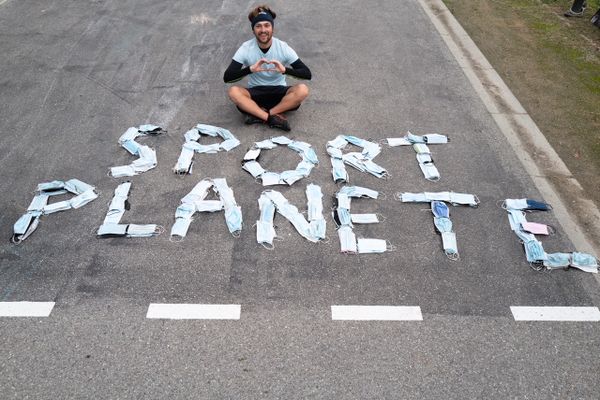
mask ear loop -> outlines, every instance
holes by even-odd
[[[507,210],[506,201],[504,200],[498,200],[496,203],[497,206],[505,210]]]
[[[387,201],[385,200],[387,200],[387,193],[383,192],[378,192],[377,200]],[[368,198],[370,198],[369,196]]]
[[[437,182],[441,180],[441,176],[440,178],[439,176],[435,178],[426,178],[428,181]]]
[[[170,235],[169,240],[170,242],[177,243],[183,242],[185,240],[185,236],[174,235]],[[181,239],[176,240],[172,239],[175,237],[179,237]]]
[[[16,245],[20,245],[23,241],[23,239],[21,239],[21,237],[16,234],[13,234],[11,238],[11,242]]]
[[[322,239],[320,239],[318,243],[329,244],[331,240],[330,237],[326,236]]]
[[[376,215],[378,219],[378,223],[382,223],[383,222],[387,219],[383,214],[378,213],[374,214]]]
[[[393,198],[398,201],[401,201],[402,203],[402,194],[401,192],[397,192],[393,194]]]
[[[544,267],[543,264],[543,262],[530,262],[529,265],[532,269],[539,272],[540,270],[541,272]]]
[[[234,238],[238,238],[241,237],[241,230],[236,230],[238,231],[231,232],[231,233]]]
[[[158,236],[165,232],[166,231],[165,227],[161,225],[157,225],[155,229],[155,235],[152,236]]]
[[[549,225],[547,225],[548,231],[550,236],[555,235],[557,231],[556,230],[553,226]]]
[[[450,261],[458,261],[460,257],[459,254],[460,253],[451,253],[445,252],[445,253],[447,257]]]
[[[397,246],[393,245],[389,240],[386,240],[387,245],[386,246],[386,251],[391,252],[393,252],[397,250]]]
[[[264,247],[266,249],[270,251],[273,251],[275,247],[274,244],[270,244],[265,242],[263,242],[259,244]]]

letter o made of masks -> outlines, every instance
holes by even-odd
[[[319,163],[315,152],[311,145],[305,142],[291,140],[284,136],[278,137],[257,142],[248,150],[244,157],[242,164],[242,168],[251,174],[256,180],[261,182],[263,186],[280,185],[291,185],[301,179],[308,176],[313,168]],[[295,170],[287,170],[280,173],[267,171],[259,164],[258,159],[262,150],[275,148],[279,145],[284,145],[300,155],[301,160]]]

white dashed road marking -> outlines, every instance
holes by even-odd
[[[331,306],[331,314],[332,320],[344,320],[367,321],[422,321],[423,319],[420,307],[416,306],[363,306],[357,305],[341,306]]]
[[[0,317],[48,317],[50,314],[55,304],[54,302],[0,302]]]
[[[514,306],[510,308],[515,321],[600,321],[600,310],[596,307],[520,307]]]
[[[150,304],[146,317],[150,319],[202,319],[225,320],[240,320],[241,306],[232,304]]]

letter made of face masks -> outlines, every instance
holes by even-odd
[[[312,242],[318,242],[326,238],[326,222],[323,216],[322,193],[320,186],[309,184],[306,189],[307,204],[308,208],[307,213],[308,220],[299,212],[298,208],[290,203],[280,192],[273,190],[269,190],[263,191],[258,201],[260,213],[259,219],[256,223],[257,233],[257,242],[268,249],[274,249],[273,241],[276,237],[276,233],[273,224],[276,211],[290,222],[301,236]]]
[[[335,202],[333,212],[332,210],[334,220],[338,228],[337,230],[342,253],[353,254],[360,253],[364,254],[381,253],[395,249],[396,248],[387,241],[382,239],[360,238],[357,239],[353,229],[355,224],[371,224],[381,222],[382,218],[377,214],[352,214],[350,211],[352,198],[358,199],[363,198],[377,199],[379,195],[378,191],[356,186],[345,186],[335,195]]]
[[[315,152],[311,145],[305,142],[292,140],[284,136],[280,136],[257,142],[245,153],[241,168],[251,174],[254,179],[261,182],[263,186],[282,185],[291,185],[301,179],[308,177],[313,168],[319,163]],[[273,149],[280,145],[283,145],[292,150],[300,155],[301,160],[294,170],[288,170],[281,172],[271,172],[264,169],[258,161],[260,155],[262,150]]]
[[[537,239],[536,235],[541,235],[546,236],[554,233],[555,229],[552,226],[528,221],[526,217],[527,213],[540,212],[544,212],[552,210],[551,205],[537,200],[523,198],[521,199],[506,199],[503,203],[503,208],[506,209],[511,230],[513,231],[523,244],[527,261],[529,262],[532,268],[539,271],[545,268],[549,270],[556,269],[566,269],[570,267],[576,268],[586,272],[598,273],[598,259],[594,256],[590,254],[576,252],[568,253],[557,252],[555,253],[547,253],[544,249],[542,242]]]
[[[94,187],[77,179],[71,179],[65,182],[56,180],[39,184],[36,189],[36,193],[25,214],[22,215],[13,226],[13,235],[12,239],[13,243],[18,244],[27,238],[37,229],[41,216],[71,209],[76,209],[84,206],[98,197]],[[55,202],[48,204],[51,197],[67,194],[68,193],[75,195],[72,199]]]
[[[131,187],[131,182],[124,182],[116,188],[107,213],[102,225],[98,229],[97,236],[101,238],[116,237],[150,237],[159,235],[163,229],[159,226],[155,224],[121,224],[120,222],[126,210],[130,210],[130,205],[128,198]]]
[[[182,240],[187,234],[195,213],[212,212],[217,212],[224,211],[226,224],[229,231],[234,237],[238,237],[242,229],[243,220],[241,207],[236,203],[233,191],[227,184],[226,179],[222,178],[216,179],[203,179],[193,188],[191,192],[181,199],[181,203],[177,209],[175,216],[175,222],[172,227],[170,235],[172,240],[177,239]],[[211,188],[219,200],[205,200]]]
[[[333,179],[336,183],[343,182],[348,182],[349,177],[344,165],[349,165],[362,172],[370,174],[378,178],[385,179],[389,176],[387,170],[372,161],[381,151],[381,147],[378,143],[372,142],[350,135],[340,135],[327,143],[327,152],[330,156],[332,165],[332,173]],[[362,152],[349,152],[344,154],[342,150],[346,148],[350,144],[362,148]]]
[[[399,138],[387,138],[387,143],[390,147],[403,146],[412,146],[416,154],[417,161],[425,179],[432,181],[436,181],[440,180],[440,174],[434,163],[431,152],[428,145],[437,144],[445,144],[449,142],[449,138],[445,135],[437,134],[415,135],[408,131],[406,136]]]
[[[224,151],[229,151],[238,146],[240,142],[230,131],[224,128],[203,124],[198,124],[184,134],[185,142],[182,147],[182,151],[176,164],[173,169],[176,174],[191,174],[192,172],[194,153],[205,154],[212,154]],[[216,143],[208,145],[203,145],[198,142],[202,135],[213,137],[219,137],[224,140],[220,143]]]

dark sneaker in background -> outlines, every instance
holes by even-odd
[[[247,114],[246,115],[244,121],[245,124],[248,125],[257,124],[261,124],[265,122],[265,121],[253,115]]]

